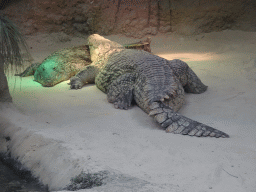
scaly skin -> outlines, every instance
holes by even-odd
[[[89,51],[89,47],[86,45],[76,47],[66,48],[59,51],[55,52],[49,56],[41,63],[35,63],[28,67],[25,71],[20,74],[16,74],[16,76],[26,77],[27,76],[34,75],[34,80],[41,84],[45,87],[51,87],[63,81],[68,80],[79,72],[85,69],[85,67],[91,64],[90,56]]]
[[[151,50],[150,46],[152,39],[149,37],[146,38],[148,39],[141,41],[140,41],[136,43],[128,44],[127,44],[123,46],[127,49],[132,49],[143,50],[148,52],[151,53]]]
[[[102,49],[103,42],[105,39],[100,36],[95,34],[89,37],[88,40],[89,40],[88,45],[83,45],[75,47],[67,48],[61,50],[53,53],[46,58],[42,63],[35,63],[30,66],[23,72],[15,75],[23,77],[34,75],[34,80],[41,84],[45,87],[51,87],[63,81],[68,80],[72,77],[76,75],[81,71],[86,70],[86,74],[81,73],[80,75],[88,77],[80,86],[81,88],[85,82],[94,83],[95,76],[98,72],[98,70],[101,66],[101,62],[96,63],[92,63],[95,57],[100,58],[100,54],[105,54],[105,57],[111,53],[104,53],[105,48],[108,51],[110,47],[106,47]],[[110,43],[112,47],[119,47],[120,50],[125,48],[130,49],[142,49],[150,52],[150,47],[151,39],[147,38],[146,40],[126,45],[123,46],[114,42],[109,43],[109,40],[106,41],[106,45],[110,45]],[[99,46],[101,47],[97,47],[97,43],[100,39],[103,40]],[[72,81],[76,81],[76,78],[73,78]],[[93,53],[96,48],[97,53]],[[91,59],[90,51],[92,55],[93,54]]]
[[[229,137],[227,134],[218,130],[183,116],[177,113],[184,103],[184,92],[194,93],[197,94],[205,92],[207,88],[185,62],[178,60],[174,60],[170,61],[144,51],[132,50],[120,50],[111,48],[111,53],[106,55],[105,60],[103,57],[99,59],[101,64],[98,68],[95,77],[95,83],[98,88],[105,93],[107,93],[108,101],[114,104],[115,107],[121,109],[128,109],[133,99],[139,107],[151,116],[154,116],[154,119],[168,132],[193,136]],[[71,88],[81,88],[84,84],[88,71],[83,71],[80,76],[76,77],[76,81],[71,81]],[[92,75],[89,79],[93,79]]]

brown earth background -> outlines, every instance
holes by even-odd
[[[62,31],[68,34],[87,34],[98,33],[102,35],[118,34],[122,34],[130,37],[141,38],[146,35],[155,35],[159,33],[173,32],[184,35],[193,35],[208,32],[225,30],[226,29],[232,29],[250,31],[256,31],[256,2],[253,0],[43,0],[10,0],[8,1],[0,1],[2,12],[15,22],[25,35],[29,35],[41,32],[45,33],[58,32]]]

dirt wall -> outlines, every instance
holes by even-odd
[[[32,0],[17,0],[5,5],[3,12],[6,14],[22,29],[25,34],[32,34],[38,32],[52,32],[63,31],[70,34],[79,33],[85,34],[98,33],[102,35],[115,34],[119,33],[129,36],[140,38],[146,35],[154,35],[158,33],[175,32],[180,34],[189,35],[198,34],[203,32],[220,31],[226,29],[238,29],[250,31],[256,31],[256,12],[255,14],[256,3],[252,0],[71,0]]]

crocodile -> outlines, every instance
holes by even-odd
[[[68,80],[79,72],[85,69],[85,67],[92,63],[89,50],[89,45],[88,44],[67,48],[62,49],[51,54],[46,58],[44,59],[42,63],[34,63],[28,67],[20,74],[15,74],[16,76],[25,77],[34,75],[34,81],[39,82],[42,86],[47,87],[51,87],[63,81]],[[120,48],[144,50],[150,52],[151,52],[150,46],[151,40],[150,36],[144,40],[137,42],[129,44],[124,45],[120,45],[119,44]]]
[[[153,116],[155,120],[162,128],[171,133],[201,137],[209,136],[219,138],[219,137],[228,138],[229,135],[221,131],[186,117],[177,112],[183,106],[185,98],[184,92],[198,94],[205,92],[207,88],[198,77],[186,63],[178,59],[172,60],[165,59],[142,50],[120,49],[120,45],[104,38],[96,34],[89,37],[91,58],[94,60],[86,69],[80,72],[75,76],[70,79],[70,89],[80,89],[87,83],[95,83],[100,90],[107,94],[107,98],[110,103],[113,103],[115,108],[120,109],[128,109],[134,101],[142,110],[151,116]]]

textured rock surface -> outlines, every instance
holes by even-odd
[[[51,32],[62,31],[68,33],[80,33],[87,34],[98,33],[104,35],[108,34],[119,33],[134,37],[140,38],[146,35],[154,35],[158,33],[172,32],[176,32],[180,34],[189,35],[197,34],[203,32],[219,31],[226,29],[238,29],[252,31],[256,31],[255,21],[256,15],[255,11],[256,3],[252,0],[174,0],[163,0],[159,1],[149,0],[128,0],[124,1],[118,0],[76,0],[72,1],[56,0],[44,0],[46,1],[36,0],[32,1],[26,0],[16,1],[5,6],[4,12],[22,28],[25,34],[32,34],[38,32]]]

